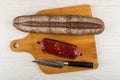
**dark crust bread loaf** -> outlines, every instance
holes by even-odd
[[[102,20],[98,18],[92,17],[83,16],[73,15],[27,15],[23,16],[19,16],[14,19],[13,23],[14,27],[18,29],[19,30],[26,32],[42,33],[60,34],[76,35],[94,34],[98,34],[104,31],[104,24]]]

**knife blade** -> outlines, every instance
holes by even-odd
[[[69,61],[65,62],[67,61],[61,61],[47,60],[35,60],[32,62],[39,64],[47,66],[49,66],[57,68],[62,68],[64,66],[69,66],[78,67],[89,68],[93,68],[93,62],[83,62]]]

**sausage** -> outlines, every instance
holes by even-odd
[[[60,34],[74,35],[78,35],[93,34],[98,34],[104,31],[104,24],[102,20],[98,18],[92,17],[83,16],[73,15],[26,15],[24,16],[19,16],[14,19],[13,23],[14,27],[18,29],[19,30],[26,32],[42,33]]]
[[[52,39],[46,38],[45,38],[41,41],[42,42],[38,41],[38,44],[40,44],[40,49],[44,52],[58,56],[60,56],[66,58],[74,59],[81,54],[80,53],[80,52],[78,48],[76,48],[78,47],[72,44],[67,43]]]

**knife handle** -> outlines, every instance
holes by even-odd
[[[74,62],[70,61],[68,64],[68,66],[72,66],[79,67],[92,68],[93,68],[93,62]]]

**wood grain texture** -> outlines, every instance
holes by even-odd
[[[86,61],[93,62],[94,64],[94,68],[95,70],[98,66],[97,55],[96,51],[96,47],[94,35],[77,36],[63,35],[47,34],[42,34],[30,33],[28,36],[22,39],[15,40],[11,42],[10,46],[13,51],[25,51],[29,52],[36,60],[42,59],[53,60],[73,61],[70,59],[62,58],[54,55],[43,53],[40,49],[39,44],[37,44],[38,39],[39,41],[43,39],[44,38],[49,38],[58,40],[69,43],[76,45],[83,54],[83,56],[80,56],[73,60],[74,61]],[[80,5],[76,6],[62,8],[52,9],[44,10],[37,12],[37,15],[42,14],[49,14],[53,15],[68,14],[80,15],[87,16],[92,16],[91,11],[91,9],[89,5],[82,5],[78,6]],[[89,68],[84,68],[70,67],[66,66],[62,68],[58,69],[60,68],[56,68],[40,65],[38,65],[41,70],[46,73],[49,74],[61,73],[66,72],[79,71],[83,70],[87,70]],[[15,48],[14,46],[17,42],[18,46],[18,47]]]

